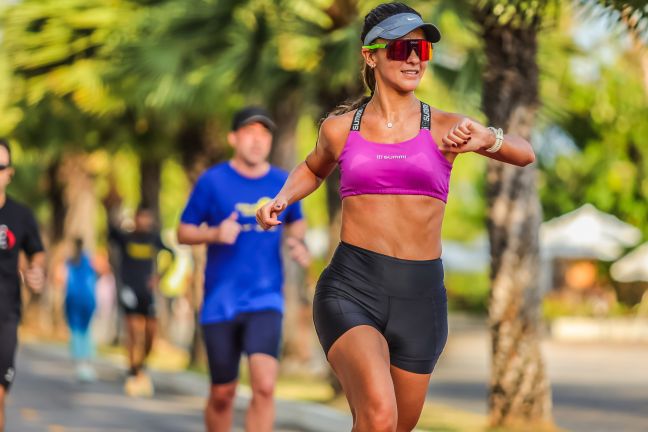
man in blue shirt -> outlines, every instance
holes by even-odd
[[[207,244],[207,263],[205,273],[205,289],[201,320],[209,364],[212,384],[205,414],[207,432],[231,430],[233,414],[233,403],[237,382],[239,362],[242,352],[248,356],[252,396],[246,419],[246,431],[271,432],[274,419],[274,404],[273,395],[277,374],[283,304],[282,288],[283,280],[280,249],[283,226],[286,231],[286,240],[291,252],[291,257],[305,267],[311,260],[303,241],[306,227],[299,203],[294,204],[281,214],[283,225],[274,230],[264,231],[256,224],[255,215],[257,209],[277,194],[287,177],[287,173],[269,164],[267,159],[270,152],[275,125],[266,111],[257,107],[248,107],[235,114],[228,140],[234,149],[233,159],[208,169],[198,180],[182,215],[178,233],[178,242],[186,244]]]

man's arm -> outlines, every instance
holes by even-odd
[[[295,239],[299,241],[303,242],[306,234],[307,226],[305,219],[300,219],[286,225],[285,230],[285,235],[287,240],[291,238]]]
[[[202,175],[198,180],[191,194],[180,219],[180,224],[177,231],[177,239],[180,244],[193,245],[218,243],[233,244],[240,231],[240,225],[236,222],[238,215],[234,212],[217,226],[209,226],[207,222],[210,220],[210,207],[214,201],[211,183],[206,175]]]
[[[113,222],[109,220],[108,225],[108,240],[113,242],[120,243],[122,238],[122,233],[121,229],[116,226],[118,225],[113,224]]]
[[[119,244],[123,244],[123,237],[124,233],[121,229],[120,210],[122,200],[118,193],[114,184],[114,179],[110,179],[111,186],[107,195],[102,202],[106,213],[108,233],[108,241]]]
[[[175,260],[175,251],[166,245],[166,244],[162,239],[160,235],[157,235],[156,240],[156,248],[160,251],[165,251],[171,254],[172,258],[172,260]]]
[[[43,288],[45,284],[45,272],[46,258],[42,241],[36,220],[31,211],[27,211],[24,217],[25,229],[25,235],[20,248],[26,253],[28,260],[28,267],[24,274],[26,285],[35,292],[40,292]]]
[[[177,232],[177,239],[180,244],[193,245],[214,243],[216,238],[218,237],[218,227],[210,227],[205,224],[199,226],[187,223],[180,223]]]
[[[241,226],[237,221],[238,217],[238,213],[232,212],[229,217],[224,220],[216,227],[212,227],[202,224],[199,226],[187,223],[180,223],[177,234],[178,240],[181,244],[193,245],[198,244],[210,244],[215,243],[220,244],[233,245],[241,231]]]
[[[41,292],[45,283],[45,270],[46,257],[45,253],[42,251],[34,254],[28,257],[29,265],[25,273],[25,281],[27,286],[35,292]]]
[[[176,258],[176,255],[173,249],[172,249],[165,244],[160,235],[157,235],[155,241],[155,245],[158,254],[162,251],[168,252],[171,256],[171,260],[163,269],[159,270],[159,278],[163,278],[168,272],[171,268]]]
[[[308,267],[311,261],[311,257],[305,242],[305,237],[307,225],[304,219],[300,219],[287,225],[285,229],[286,243],[290,249],[290,257],[303,267]]]

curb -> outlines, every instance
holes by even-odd
[[[648,343],[648,319],[644,318],[607,318],[603,319],[570,317],[556,318],[551,325],[551,334],[554,339],[558,341],[573,342],[608,342],[631,343]]]

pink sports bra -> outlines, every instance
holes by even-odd
[[[340,195],[342,199],[350,196],[368,194],[423,195],[430,196],[445,202],[447,201],[452,164],[442,154],[430,132],[430,107],[421,101],[421,127],[419,132],[414,138],[394,144],[379,143],[365,140],[359,132],[362,116],[367,104],[358,108],[354,116],[352,126],[344,147],[338,161],[341,174]]]

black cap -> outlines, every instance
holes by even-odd
[[[243,126],[255,122],[261,123],[271,131],[275,130],[276,126],[269,113],[263,108],[255,106],[248,106],[235,113],[232,122],[232,131],[236,131]]]

